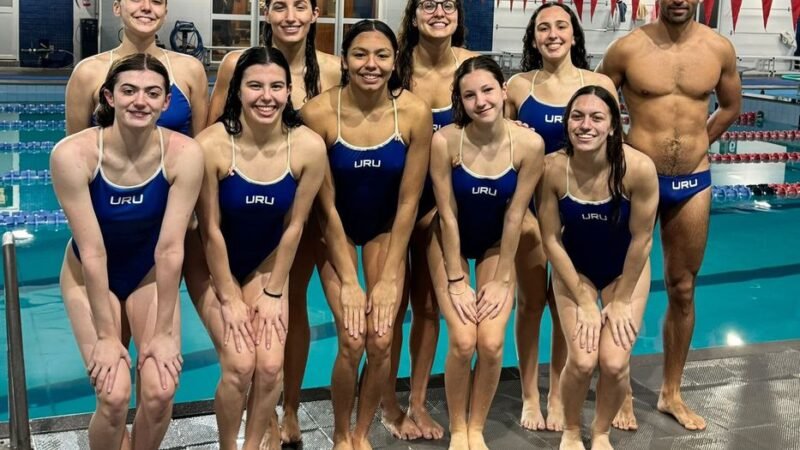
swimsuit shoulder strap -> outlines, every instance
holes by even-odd
[[[160,166],[162,170],[166,174],[164,162],[165,158],[165,151],[164,138],[162,128],[157,126],[157,131],[159,136],[160,158]]]
[[[463,165],[463,161],[462,154],[465,131],[466,125],[465,127],[461,128],[459,145],[457,162],[459,165]]]
[[[580,85],[582,87],[585,85],[583,73],[583,70],[581,69],[579,69]]]
[[[337,141],[342,139],[341,132],[341,104],[342,92],[343,88],[340,86],[338,91],[337,112]]]
[[[109,52],[109,71],[114,61],[114,51],[112,48]]]
[[[392,98],[392,103],[394,118],[394,136],[398,138],[402,137],[401,136],[399,129],[399,124],[398,111],[397,107],[396,100],[395,98]]]
[[[161,49],[163,55],[165,60],[165,64],[170,80],[169,80],[171,84],[174,83],[174,78],[172,69],[169,57],[167,51],[163,49]]]
[[[456,67],[456,69],[460,66],[460,62],[457,56],[456,55],[455,51],[451,45],[450,50],[452,55],[454,59]]]
[[[103,141],[104,127],[98,127],[98,159],[96,167],[93,173],[92,179],[94,179],[101,170],[102,163],[104,151],[104,145]]]
[[[229,169],[229,173],[231,173],[235,170],[236,166],[236,162],[235,139],[233,133],[228,136],[230,137],[231,149],[231,165]]]
[[[571,157],[567,156],[567,161],[565,167],[566,188],[565,196],[569,196],[570,195],[569,188],[569,182],[570,162],[570,158]]]
[[[515,166],[514,165],[514,143],[512,135],[511,128],[508,124],[508,122],[504,120],[504,122],[507,132],[509,141],[510,153],[510,167],[515,170],[516,170]]]
[[[536,78],[538,74],[539,70],[535,70],[532,75],[531,81],[530,94],[532,97],[534,94],[534,87]]]
[[[292,172],[291,167],[291,159],[292,137],[292,128],[289,128],[287,134],[286,140],[287,144],[287,159],[286,163],[287,167],[287,171],[294,179],[295,177]]]

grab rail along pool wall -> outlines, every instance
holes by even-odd
[[[29,422],[27,392],[24,363],[22,333],[16,258],[16,251],[13,234],[5,231],[2,238],[5,288],[7,347],[9,384],[8,388],[9,410],[9,424],[10,450],[31,450],[31,436]]]

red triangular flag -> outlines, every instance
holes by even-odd
[[[509,10],[512,11],[513,9],[513,4],[514,0],[510,0],[510,5]]]
[[[733,31],[735,32],[742,4],[742,0],[731,0],[732,14]]]
[[[792,16],[792,23],[796,30],[796,27],[797,23],[800,16],[800,0],[792,0],[791,2]]]
[[[577,13],[578,18],[582,23],[582,18],[583,0],[573,0]]]
[[[590,21],[593,20],[593,16],[595,12],[598,0],[590,0]],[[616,2],[614,1],[616,0],[611,0],[612,3]]]
[[[497,0],[496,7],[497,8],[499,8],[500,0]]]
[[[710,26],[711,17],[713,13],[713,9],[715,4],[715,0],[704,0],[704,5],[705,25]]]
[[[616,0],[611,0],[610,14],[612,18],[614,16],[616,8]]]
[[[656,0],[653,11],[653,14],[655,17],[656,20],[660,15],[660,7],[659,0]]]
[[[632,22],[636,20],[637,20],[637,14],[640,0],[632,0],[632,9],[631,20]]]
[[[774,0],[762,0],[762,9],[763,21],[765,30],[766,30],[768,19],[771,11],[772,1]]]
[[[523,0],[523,12],[526,12],[527,4],[528,0]]]

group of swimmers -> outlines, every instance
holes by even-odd
[[[301,440],[297,411],[310,340],[305,294],[315,266],[335,320],[339,344],[331,381],[335,449],[369,449],[369,427],[379,406],[384,424],[398,439],[442,439],[445,430],[426,410],[426,395],[442,314],[449,338],[445,379],[451,449],[486,449],[483,430],[499,379],[506,326],[516,298],[516,332],[523,400],[520,422],[525,429],[563,431],[561,449],[581,448],[581,412],[593,371],[599,366],[596,416],[592,426],[592,448],[610,449],[609,428],[636,429],[627,363],[641,323],[650,284],[649,255],[657,216],[660,220],[669,306],[664,327],[665,368],[658,408],[694,431],[706,425],[680,398],[680,383],[694,324],[694,288],[706,241],[710,204],[707,147],[739,116],[740,86],[732,44],[693,19],[698,0],[661,0],[661,18],[612,43],[596,72],[589,72],[583,30],[569,6],[546,2],[532,14],[524,39],[522,72],[506,82],[496,62],[464,49],[464,5],[456,0],[408,0],[398,37],[381,21],[364,20],[349,28],[339,58],[314,49],[317,0],[267,0],[265,45],[226,55],[209,102],[204,67],[194,58],[157,48],[154,39],[167,14],[167,0],[114,0],[113,9],[124,25],[121,46],[81,62],[67,85],[67,136],[51,154],[53,184],[73,234],[61,272],[62,295],[98,403],[88,429],[91,448],[157,449],[167,429],[182,368],[178,289],[181,277],[219,355],[221,374],[214,400],[221,449],[235,449],[243,411],[247,411],[244,448],[274,447]],[[546,418],[540,407],[537,383],[539,323],[547,303],[553,318],[553,351]],[[411,386],[407,410],[401,409],[394,389],[402,342],[402,320],[410,301],[413,319],[410,332]],[[130,434],[125,427],[135,363],[137,409]],[[624,136],[616,92],[620,88],[631,116],[631,128]],[[360,246],[366,285],[358,283],[356,248]],[[140,352],[132,363],[127,348],[131,337]],[[470,286],[469,259],[476,260],[475,287]],[[708,99],[715,91],[718,108],[708,117]],[[284,414],[279,422],[274,410],[282,393]]]

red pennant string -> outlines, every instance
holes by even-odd
[[[771,8],[773,0],[762,0],[762,9],[763,21],[765,30],[766,30],[767,24],[771,10]]]
[[[732,14],[733,31],[735,32],[742,4],[742,0],[731,0]]]
[[[797,26],[798,19],[800,16],[800,0],[792,0],[791,2],[792,16],[792,23],[796,30],[796,24]]]
[[[616,8],[616,0],[609,0],[611,1],[611,5],[610,12],[611,17],[614,17],[615,12]]]
[[[574,3],[577,11],[578,20],[582,22],[583,1],[584,0],[573,0]]]
[[[711,17],[713,13],[714,3],[715,5],[715,0],[704,0],[704,5],[705,25],[710,26]]]
[[[632,0],[632,9],[631,20],[632,22],[636,20],[637,20],[637,14],[640,0]]]
[[[590,0],[590,20],[593,20],[593,16],[595,12],[597,6],[598,0]],[[614,1],[616,0],[611,0],[612,3],[616,2]]]

